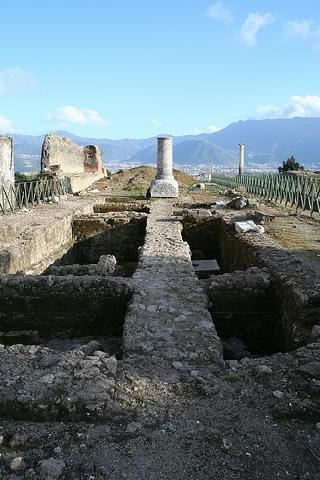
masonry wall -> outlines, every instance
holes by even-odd
[[[318,289],[311,278],[305,276],[302,262],[289,252],[275,246],[272,240],[267,236],[251,234],[241,235],[235,233],[233,224],[220,220],[220,262],[224,271],[231,272],[238,269],[243,270],[247,268],[256,266],[260,268],[267,267],[272,275],[272,279],[269,294],[270,301],[272,308],[278,319],[276,330],[276,336],[282,340],[281,350],[286,351],[291,350],[311,340],[310,336],[313,325],[318,324],[320,316],[320,298]]]
[[[46,135],[42,146],[41,163],[42,172],[44,169],[55,170],[60,170],[66,173],[72,174],[73,173],[84,173],[84,164],[85,156],[83,147],[79,146],[70,139],[66,137],[61,137],[54,135]]]
[[[27,217],[22,218],[13,226],[9,218],[2,221],[0,235],[0,274],[9,273],[15,273],[20,271],[36,273],[40,273],[58,258],[59,258],[73,245],[72,222],[75,215],[92,212],[92,202],[78,202],[70,200],[57,205],[42,205],[38,210]]]
[[[98,146],[94,145],[88,145],[84,147],[84,172],[87,173],[93,173],[101,175],[104,174],[104,169],[100,150]]]
[[[73,224],[73,237],[75,242],[74,249],[74,258],[77,263],[97,263],[101,255],[110,254],[115,255],[118,261],[138,261],[138,249],[144,242],[146,223],[146,217],[144,213],[135,213],[133,212],[126,215],[118,216],[110,216],[101,214],[97,214],[75,218]]]
[[[37,330],[40,337],[60,336],[58,334],[89,335],[121,336],[122,332],[122,327],[127,304],[131,297],[130,291],[126,283],[122,281],[110,280],[104,277],[93,277],[85,276],[81,277],[41,276],[0,276],[0,309],[1,313],[0,326],[0,331]]]
[[[0,136],[0,185],[7,186],[14,183],[14,175],[13,154],[13,143],[12,138],[5,136]]]

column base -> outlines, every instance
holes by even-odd
[[[150,196],[156,198],[173,198],[178,197],[178,183],[176,180],[172,179],[169,180],[165,179],[158,179],[151,181],[150,188]]]

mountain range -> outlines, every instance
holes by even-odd
[[[244,143],[246,147],[246,166],[250,168],[267,166],[273,168],[278,167],[285,160],[292,155],[307,168],[320,168],[320,118],[307,118],[297,117],[292,119],[248,120],[236,122],[217,132],[174,137],[174,163],[178,165],[206,165],[212,167],[236,167],[238,162],[239,143]],[[95,144],[100,146],[106,167],[123,162],[127,164],[156,164],[156,137],[144,139],[124,139],[116,140],[79,137],[69,132],[58,130],[55,134],[68,137],[80,145]],[[36,136],[12,134],[15,145],[15,171],[37,171],[40,167],[40,154],[44,135]]]

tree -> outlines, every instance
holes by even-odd
[[[15,175],[15,183],[18,183],[29,182],[37,179],[39,175],[37,174],[24,174],[20,172],[15,172],[14,177]]]
[[[282,167],[278,167],[279,173],[283,173],[289,171],[291,171],[304,170],[304,166],[299,164],[299,162],[297,162],[294,156],[289,157],[286,162],[284,160]]]

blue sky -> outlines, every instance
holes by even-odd
[[[316,0],[295,1],[283,0],[236,0],[216,1],[194,0],[28,0],[1,0],[0,56],[0,132],[40,134],[61,128],[83,136],[111,138],[144,138],[162,133],[179,135],[213,131],[235,121],[251,118],[277,118],[299,116],[320,116],[320,2]]]

